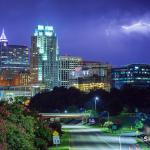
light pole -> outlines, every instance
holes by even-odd
[[[95,98],[95,112],[97,109],[97,101],[99,101],[99,97],[97,95]]]
[[[108,123],[110,119],[109,120],[110,116],[108,111],[104,111],[107,113]]]
[[[67,111],[66,109],[64,112],[65,114],[69,112]]]

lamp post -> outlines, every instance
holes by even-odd
[[[104,111],[107,113],[108,122],[110,120],[109,117],[110,119],[109,115],[110,116],[108,111]]]
[[[96,96],[94,100],[95,100],[95,112],[97,109],[97,101],[99,101],[99,97]]]

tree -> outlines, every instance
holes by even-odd
[[[69,107],[76,107],[78,111],[81,107],[83,107],[86,101],[88,100],[86,96],[87,96],[87,94],[77,89],[73,88],[65,89],[67,88],[62,87],[56,88],[55,87],[53,91],[40,93],[31,98],[30,105],[29,103],[29,107],[31,110],[35,110],[39,112],[55,112],[56,110],[60,112],[64,112],[65,109]]]
[[[5,103],[0,103],[0,132],[1,130],[0,139],[0,147],[5,148],[9,150],[19,150],[17,149],[25,150],[29,149],[30,150],[37,150],[35,149],[43,150],[47,150],[50,143],[52,144],[52,134],[50,131],[48,122],[42,120],[38,114],[31,112],[24,107],[19,103],[9,103],[3,102]]]

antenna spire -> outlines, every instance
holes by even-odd
[[[0,37],[0,42],[8,42],[7,38],[5,34],[4,27],[2,30],[2,33]]]

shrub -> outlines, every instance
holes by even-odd
[[[113,124],[113,122],[111,121],[106,121],[103,126],[103,127],[110,128]]]

